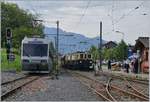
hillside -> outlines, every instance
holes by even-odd
[[[71,32],[68,32],[61,29],[59,29],[60,36],[59,37],[59,52],[62,53],[68,53],[78,51],[85,51],[89,49],[92,45],[98,46],[99,41],[99,37],[91,38],[85,37],[84,35]],[[46,34],[50,34],[46,36],[46,37],[54,42],[56,41],[54,40],[56,35],[53,34],[56,34],[57,30],[58,29],[54,28],[45,27],[44,32]],[[106,41],[102,40],[103,45]],[[68,35],[70,36],[67,36]]]

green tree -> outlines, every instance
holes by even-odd
[[[119,60],[120,61],[127,58],[127,47],[126,43],[122,40],[115,48],[111,48],[109,49],[105,48],[103,49],[103,53],[102,54],[104,59],[108,60],[109,59]]]
[[[98,47],[92,46],[91,47],[89,52],[92,54],[92,58],[95,62],[99,57],[99,52],[97,48]]]
[[[38,35],[43,35],[43,26],[44,25],[40,24],[35,28],[32,27],[33,19],[37,19],[38,18],[34,15],[26,11],[19,8],[16,4],[6,3],[2,2],[1,5],[1,40],[2,38],[1,43],[3,48],[4,47],[6,43],[6,39],[5,35],[6,31],[6,28],[9,27],[12,29],[13,37],[13,47],[18,48],[19,48],[21,44],[21,40],[26,36],[28,37],[28,36],[30,37],[35,34]]]
[[[107,59],[105,60],[111,59],[115,59],[114,50],[113,48],[111,49],[104,48],[102,53],[103,57],[103,59]]]
[[[116,49],[116,53],[117,51],[116,55],[118,60],[123,60],[127,58],[127,54],[128,48],[127,44],[122,40],[118,45]]]

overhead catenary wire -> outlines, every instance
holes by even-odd
[[[120,21],[128,16],[136,10],[140,8],[144,3],[146,1],[142,1],[142,2],[131,10],[127,13],[122,15],[118,20],[114,21],[113,21],[112,25],[113,23],[112,28],[114,24],[115,27],[115,24],[119,23]],[[116,30],[111,30],[113,31],[109,31],[104,34],[108,34],[114,32]],[[112,16],[109,15],[111,18],[112,20]],[[112,10],[113,12],[115,11],[113,10]]]
[[[139,4],[139,5],[135,7],[126,14],[124,14],[113,24],[117,24],[118,23],[123,19],[128,16],[133,12],[138,9],[140,8],[138,7],[141,7],[145,1],[143,1],[143,2]]]
[[[83,13],[80,18],[79,21],[75,26],[75,28],[77,28],[81,22],[86,13],[87,10],[91,2],[91,0],[89,0],[85,8]]]
[[[127,13],[122,15],[118,20],[114,20],[114,16],[112,16],[113,20],[112,18],[112,26],[114,31],[114,28],[115,24],[119,23],[121,20],[125,18],[137,9],[141,6],[142,6],[142,4],[145,2],[143,1],[144,2],[140,3],[140,5],[139,5],[134,8],[132,9],[134,10],[132,10]],[[79,23],[78,21],[75,28],[74,26],[75,29],[78,28],[82,21],[85,15],[86,16],[97,16],[95,15],[88,15],[86,14],[87,10],[89,7],[90,6],[91,7],[90,3],[91,5],[91,0],[89,0],[87,3],[87,4],[84,9],[83,14],[79,15],[78,13],[77,16],[80,16],[79,21]],[[43,22],[56,23],[56,21],[43,20],[45,21]],[[114,10],[114,4],[113,2],[112,8],[111,12],[112,11],[113,14]],[[37,13],[36,11],[37,10],[33,8],[33,7],[32,5],[33,10],[33,11]],[[65,23],[64,24],[65,21],[64,21],[60,23],[63,23],[63,27]],[[70,25],[71,24],[65,25],[71,27],[68,25]],[[74,13],[73,15],[75,15]]]
[[[112,6],[112,12],[111,10],[112,17],[111,15],[112,19],[112,31],[114,31],[114,0],[111,2],[113,3]]]

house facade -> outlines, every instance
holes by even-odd
[[[142,72],[150,73],[149,72],[149,37],[140,37],[136,40],[135,49],[138,53],[139,51],[140,59],[140,67]]]

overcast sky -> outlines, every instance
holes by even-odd
[[[58,20],[60,21],[60,28],[61,28],[66,31],[70,32],[74,32],[82,34],[88,37],[95,37],[99,35],[99,22],[102,21],[103,25],[103,39],[106,40],[120,41],[123,37],[123,34],[115,32],[118,31],[124,33],[124,39],[127,43],[134,44],[135,44],[135,40],[140,36],[149,36],[150,34],[150,1],[148,0],[140,1],[142,0],[128,0],[130,1],[124,0],[104,0],[106,1],[98,0],[82,0],[84,1],[76,0],[64,0],[66,1],[60,0],[56,0],[58,1],[52,0],[43,1],[27,0],[20,0],[22,1],[16,0],[5,0],[5,2],[9,2],[16,3],[20,6],[19,7],[29,11],[35,14],[40,14],[39,20],[40,19],[45,20],[44,25],[50,27],[56,27],[56,25],[55,21]]]

